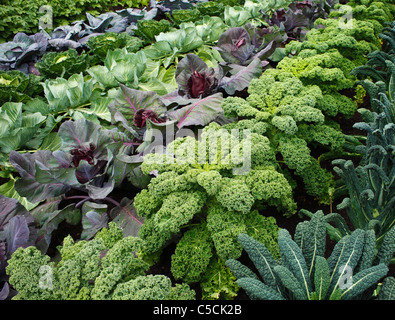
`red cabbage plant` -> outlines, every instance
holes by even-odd
[[[232,95],[247,88],[251,80],[259,77],[262,73],[262,64],[260,58],[252,59],[248,65],[244,66],[236,64],[230,64],[226,66],[219,65],[215,68],[209,67],[199,56],[190,53],[178,62],[175,74],[175,78],[178,86],[176,90],[166,95],[159,96],[156,92],[131,89],[121,84],[117,95],[109,107],[113,124],[117,124],[129,137],[134,145],[138,145],[137,151],[141,154],[147,151],[153,140],[152,129],[156,129],[164,132],[170,127],[175,136],[163,140],[164,145],[172,140],[183,127],[189,127],[204,126],[215,120],[223,114],[221,105],[224,95]]]
[[[222,34],[218,40],[217,45],[214,49],[218,50],[221,56],[227,64],[236,64],[244,66],[249,65],[254,59],[258,59],[262,61],[263,68],[269,64],[268,60],[272,55],[276,49],[282,43],[283,39],[279,28],[274,26],[262,28],[255,27],[249,24],[248,24],[243,27],[234,27],[229,29]]]
[[[275,11],[273,15],[265,18],[266,22],[271,26],[277,26],[284,33],[285,41],[296,40],[302,41],[309,30],[314,27],[314,22],[319,18],[328,18],[330,11],[334,9],[335,5],[340,2],[337,0],[325,0],[321,1],[305,0],[304,1],[294,2],[290,4],[287,8],[283,8]]]
[[[10,259],[13,252],[15,252],[17,248],[21,247],[25,248],[35,244],[38,235],[35,226],[33,216],[15,199],[8,198],[0,194],[0,300],[9,299],[17,293],[9,286],[8,281],[9,277],[5,271],[8,259]]]
[[[161,97],[162,102],[166,105],[169,110],[166,114],[170,118],[176,120],[179,129],[185,126],[203,126],[213,121],[223,113],[221,106],[224,95],[234,95],[246,89],[252,79],[260,77],[262,73],[262,66],[261,61],[257,58],[252,59],[246,66],[235,64],[221,65],[220,63],[216,68],[208,67],[206,63],[198,56],[194,54],[187,54],[177,65],[175,75],[178,86],[177,90]]]
[[[127,174],[134,168],[142,163],[141,157],[131,155],[134,147],[124,142],[128,138],[116,129],[103,129],[100,125],[85,119],[73,121],[66,121],[59,127],[58,134],[62,142],[60,149],[55,151],[45,150],[39,150],[34,153],[20,153],[12,151],[9,157],[10,162],[19,173],[19,177],[15,183],[15,189],[20,195],[32,203],[43,202],[33,210],[35,219],[40,228],[40,248],[45,252],[51,240],[52,231],[56,229],[61,221],[65,221],[71,224],[76,224],[82,222],[83,229],[82,238],[87,239],[92,237],[101,228],[106,226],[109,218],[113,218],[106,203],[110,203],[118,209],[118,218],[124,223],[126,218],[130,219],[130,223],[142,223],[131,211],[130,203],[126,206],[110,196],[111,192],[122,183]],[[121,218],[119,215],[127,214]]]
[[[118,125],[120,130],[128,137],[130,145],[137,146],[136,151],[140,152],[144,150],[145,144],[142,145],[146,131],[154,127],[161,129],[174,122],[169,119],[166,114],[167,109],[160,97],[155,91],[147,91],[132,89],[120,83],[120,87],[114,100],[110,103],[109,108],[111,115],[111,119],[112,123]]]

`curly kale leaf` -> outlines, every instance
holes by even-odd
[[[213,244],[211,240],[210,235],[205,224],[201,224],[196,226],[185,232],[178,244],[174,253],[171,258],[171,271],[175,279],[178,280],[182,279],[186,283],[198,282],[201,278],[202,274],[204,274],[212,256],[213,256]]]
[[[190,300],[194,299],[195,295],[194,291],[185,284],[172,287],[171,279],[163,275],[148,275],[146,276],[140,276],[127,282],[119,284],[116,288],[113,295],[114,299],[119,300],[168,300],[178,298],[182,298]]]
[[[332,49],[328,50],[324,53],[319,53],[314,49],[303,49],[297,56],[291,57],[286,57],[278,63],[278,70],[282,70],[291,73],[302,81],[306,85],[318,85],[322,91],[329,92],[336,92],[343,89],[348,89],[353,87],[356,78],[350,74],[351,70],[355,67],[355,64],[340,54],[337,49]]]
[[[42,278],[44,272],[49,272],[50,274],[54,267],[54,263],[50,262],[50,257],[46,256],[42,256],[41,252],[36,248],[32,246],[25,248],[19,247],[8,261],[8,265],[6,268],[6,272],[10,277],[9,282],[19,293],[12,299],[21,300],[38,300],[53,299],[57,296],[56,291],[50,290],[52,285],[54,284],[51,277]]]
[[[292,216],[296,211],[296,204],[293,198],[292,188],[291,187],[284,175],[278,172],[272,167],[269,167],[258,170],[251,170],[245,177],[245,182],[250,189],[253,197],[261,203],[276,207],[280,210],[283,211],[286,216]]]
[[[282,137],[279,142],[279,150],[282,156],[284,161],[290,169],[295,170],[298,172],[302,172],[306,167],[310,165],[310,150],[307,145],[307,142],[304,140],[294,136],[295,137]]]
[[[352,28],[348,28],[343,26],[341,21],[330,19],[324,19],[320,18],[315,21],[316,25],[322,25],[326,28],[313,28],[307,33],[306,38],[303,42],[296,43],[296,40],[286,46],[286,52],[297,52],[306,49],[312,49],[317,50],[318,53],[324,53],[331,49],[337,49],[341,55],[355,63],[355,65],[364,64],[366,54],[380,47],[378,36],[375,32],[373,25],[369,22],[352,19],[346,22],[350,25],[352,24]]]
[[[114,291],[117,285],[124,283],[139,276],[143,276],[147,270],[149,265],[144,261],[137,257],[136,253],[141,247],[141,239],[132,237],[122,237],[122,231],[114,222],[110,222],[108,229],[101,229],[94,239],[87,241],[83,240],[75,242],[69,235],[64,240],[63,245],[58,247],[60,258],[59,263],[50,262],[50,257],[42,254],[37,248],[32,246],[15,251],[9,262],[7,272],[10,276],[10,282],[18,292],[14,299],[30,300],[35,299],[87,300],[92,299],[112,299]]]
[[[229,268],[225,264],[222,260],[214,256],[211,260],[206,273],[201,281],[202,295],[202,300],[229,300],[234,298],[237,294],[239,287],[235,281],[236,279]]]
[[[172,237],[175,234],[179,232],[181,227],[187,223],[200,211],[204,204],[205,199],[204,194],[196,191],[194,192],[175,192],[169,195],[164,199],[161,207],[155,215],[145,221],[140,230],[139,235],[144,241],[143,250],[146,253],[153,253],[163,248]]]
[[[239,258],[242,252],[242,248],[238,241],[238,234],[245,233],[263,242],[267,246],[274,256],[278,256],[278,247],[275,241],[277,237],[279,229],[274,218],[272,217],[268,218],[261,215],[255,210],[247,215],[241,214],[237,212],[230,212],[218,206],[209,207],[207,218],[207,227],[210,232],[213,243],[217,254],[222,260],[235,259]]]
[[[237,259],[241,254],[242,248],[238,242],[237,239],[238,234],[246,232],[246,226],[244,222],[245,218],[245,215],[234,211],[229,211],[219,206],[214,206],[209,208],[207,218],[207,227],[210,232],[212,241],[214,244],[217,255],[223,260],[226,260],[232,258]]]

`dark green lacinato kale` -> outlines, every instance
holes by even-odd
[[[226,272],[220,264],[231,257],[238,258],[243,250],[237,240],[237,235],[242,232],[262,241],[271,249],[274,255],[278,254],[275,241],[278,229],[274,218],[261,216],[256,209],[265,206],[275,207],[281,212],[288,216],[295,213],[296,205],[292,197],[292,189],[286,178],[273,167],[275,156],[266,137],[252,133],[250,138],[231,134],[214,122],[204,128],[199,140],[191,137],[179,138],[168,145],[166,154],[146,154],[141,168],[144,174],[155,173],[147,188],[136,195],[134,203],[138,215],[146,217],[138,235],[143,241],[141,253],[148,258],[159,254],[172,241],[178,242],[172,258],[171,270],[175,279],[189,283],[200,282],[207,298],[229,298],[236,295],[237,289],[232,281],[224,281],[232,277],[224,276],[221,281],[214,281],[215,274]],[[176,238],[181,235],[179,242]]]
[[[185,284],[179,284],[173,287],[170,279],[164,276],[146,276],[149,265],[135,254],[141,249],[142,239],[135,237],[123,237],[123,231],[114,222],[110,222],[108,228],[103,229],[90,241],[83,240],[76,242],[69,235],[64,239],[63,245],[58,248],[62,259],[56,264],[50,261],[50,257],[44,255],[35,247],[19,248],[12,256],[6,270],[10,278],[9,282],[19,293],[12,299],[19,300],[106,300],[173,299],[194,299],[195,293]]]
[[[51,52],[44,54],[41,60],[36,63],[36,67],[42,76],[46,78],[53,79],[59,77],[64,78],[68,78],[74,74],[84,73],[90,65],[90,60],[88,54],[84,53],[79,54],[76,49],[71,48],[66,51],[62,52]]]
[[[293,239],[287,230],[281,229],[278,236],[278,243],[281,259],[276,259],[272,256],[264,245],[245,234],[240,234],[238,238],[244,249],[248,254],[259,274],[255,273],[237,260],[231,259],[226,262],[237,278],[237,283],[244,289],[251,299],[268,300],[348,300],[353,299],[362,300],[375,298],[374,291],[383,277],[387,274],[389,261],[381,257],[395,254],[394,250],[382,252],[389,248],[383,248],[376,254],[374,250],[375,236],[373,231],[366,231],[359,229],[344,237],[336,244],[328,258],[324,257],[326,248],[326,232],[325,219],[322,211],[317,211],[310,221],[301,222],[297,225]],[[394,286],[391,279],[382,284],[380,289],[384,291],[381,298],[392,298],[389,289]]]
[[[366,145],[360,148],[363,157],[361,162],[356,168],[352,161],[340,159],[332,162],[337,167],[334,167],[335,172],[342,178],[348,190],[348,197],[344,199],[342,203],[338,205],[338,209],[345,209],[354,228],[367,229],[375,229],[379,244],[383,240],[383,236],[393,228],[395,221],[395,212],[393,208],[395,203],[395,155],[393,150],[395,142],[395,105],[385,95],[380,94],[382,101],[376,101],[377,106],[381,112],[379,113],[374,112],[370,113],[371,121],[357,123],[353,126],[367,133]]]
[[[384,93],[388,92],[391,100],[395,100],[395,88],[394,84],[395,74],[395,22],[393,22],[390,27],[385,27],[379,35],[383,42],[383,46],[378,50],[373,51],[367,55],[368,60],[365,65],[359,66],[352,70],[352,74],[356,75],[360,80],[356,82],[363,86],[369,96],[374,111],[378,112],[375,100],[379,100],[379,93]]]
[[[383,282],[382,288],[381,289],[377,298],[377,300],[395,300],[395,294],[394,296],[395,290],[395,278],[393,277],[386,277]]]
[[[317,145],[325,148],[329,151],[341,151],[345,140],[341,131],[327,124],[324,113],[319,106],[326,99],[319,87],[315,85],[304,85],[301,80],[289,73],[279,70],[269,69],[258,79],[252,80],[248,89],[249,95],[246,99],[231,96],[223,100],[222,107],[226,118],[239,120],[222,126],[229,130],[237,128],[242,129],[249,129],[253,132],[267,137],[270,141],[271,145],[281,161],[277,162],[276,167],[286,171],[290,170],[301,177],[307,192],[325,202],[329,200],[329,190],[333,187],[334,181],[332,175],[320,166],[318,160],[311,155],[311,148]]]

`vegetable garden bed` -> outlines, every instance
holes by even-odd
[[[1,4],[0,85],[0,262],[1,300],[395,300],[395,225],[395,146],[395,5],[392,0],[331,0],[281,1],[240,0],[190,1],[182,0],[144,1],[82,1],[78,7],[53,0]]]

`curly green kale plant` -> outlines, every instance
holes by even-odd
[[[388,22],[393,20],[395,16],[395,10],[392,5],[385,3],[391,1],[363,0],[352,0],[344,4],[339,4],[335,6],[336,10],[332,10],[329,15],[329,18],[339,18],[343,17],[348,14],[351,14],[353,18],[358,20],[367,22],[372,24],[374,28],[376,33],[379,33],[381,30]]]
[[[49,256],[43,255],[37,248],[32,246],[16,250],[9,261],[6,271],[10,278],[10,283],[19,293],[12,299],[19,300],[115,300],[184,299],[194,299],[194,292],[185,284],[179,284],[173,287],[169,278],[159,275],[144,276],[150,266],[135,254],[141,249],[142,239],[135,237],[123,237],[123,230],[111,221],[108,228],[102,230],[91,240],[74,242],[71,236],[67,236],[58,248],[61,257],[59,263],[51,262]]]
[[[311,150],[316,144],[331,150],[341,150],[345,140],[343,134],[338,130],[326,124],[324,114],[317,105],[325,99],[319,87],[314,85],[306,86],[297,78],[288,73],[273,69],[267,71],[258,79],[252,80],[248,89],[249,95],[245,100],[238,97],[227,97],[222,104],[225,117],[239,120],[223,126],[227,129],[249,129],[258,134],[265,136],[269,139],[275,153],[282,158],[277,163],[275,167],[285,172],[290,170],[303,179],[304,186],[308,194],[318,197],[322,201],[327,201],[329,189],[333,186],[333,178],[331,174],[321,167],[317,160],[311,154]]]
[[[292,198],[292,189],[283,175],[274,169],[275,157],[267,138],[253,133],[250,139],[233,136],[217,124],[213,123],[205,127],[199,141],[191,137],[179,138],[167,145],[167,154],[146,154],[141,168],[144,174],[155,174],[147,188],[136,195],[134,203],[138,215],[146,217],[138,235],[143,241],[142,254],[147,257],[157,255],[170,243],[176,241],[176,248],[172,258],[171,270],[175,278],[190,283],[199,281],[207,297],[233,297],[237,291],[232,282],[221,283],[212,279],[212,273],[221,273],[221,262],[231,257],[239,257],[242,249],[236,240],[238,233],[244,232],[266,243],[275,254],[276,250],[273,240],[276,236],[278,229],[274,218],[265,218],[256,211],[264,206],[273,206],[287,215],[295,213],[296,205]],[[243,163],[250,149],[250,163]],[[177,241],[178,235],[182,238]],[[210,147],[210,141],[214,141]]]
[[[341,55],[337,49],[330,49],[320,54],[316,49],[303,49],[295,57],[286,57],[279,62],[277,69],[292,73],[293,75],[297,77],[306,85],[317,85],[325,92],[330,93],[345,89],[349,89],[353,87],[355,80],[355,76],[350,75],[351,70],[357,66],[348,59]]]
[[[380,9],[372,5],[372,19],[365,19],[358,14],[371,3],[364,2],[361,6],[358,2],[350,5],[338,6],[339,11],[332,11],[330,17],[338,19],[317,19],[316,25],[320,27],[310,30],[306,36],[306,41],[301,42],[291,41],[286,47],[285,51],[289,54],[297,54],[293,57],[287,57],[280,61],[278,68],[292,73],[299,78],[306,84],[317,84],[332,102],[335,105],[341,106],[340,111],[344,108],[346,116],[351,116],[356,112],[357,102],[341,94],[343,90],[354,89],[357,80],[354,68],[364,65],[367,61],[366,56],[379,49],[381,45],[379,37],[384,21],[393,21],[392,14],[387,10],[380,10],[387,5],[379,4]],[[334,114],[327,114],[334,117]],[[379,19],[375,20],[380,15]]]
[[[352,74],[357,76],[360,81],[356,82],[363,86],[369,96],[373,110],[378,111],[375,105],[375,100],[379,100],[379,92],[384,93],[388,92],[390,100],[395,100],[395,88],[393,84],[395,77],[395,22],[393,22],[390,27],[385,27],[379,35],[383,42],[383,46],[378,50],[371,52],[367,55],[368,60],[366,64],[359,66],[352,70]]]
[[[382,93],[382,101],[376,101],[381,113],[372,112],[372,121],[368,123],[364,122],[356,123],[354,127],[367,132],[366,144],[361,149],[363,156],[361,163],[357,167],[349,160],[338,159],[332,162],[335,165],[334,170],[344,181],[348,190],[348,197],[344,199],[342,203],[338,205],[338,209],[345,209],[354,228],[367,229],[372,229],[376,232],[378,244],[382,242],[385,234],[395,227],[395,217],[393,207],[395,203],[395,174],[394,170],[395,158],[393,147],[395,143],[395,109],[394,102],[391,103]]]
[[[237,278],[237,282],[247,293],[251,299],[266,300],[347,300],[351,299],[364,300],[374,298],[374,291],[383,277],[387,275],[389,261],[388,256],[394,255],[394,247],[382,247],[378,253],[374,252],[375,237],[374,232],[357,229],[349,235],[340,239],[333,249],[329,257],[325,258],[326,244],[326,231],[324,214],[318,210],[309,221],[300,222],[297,226],[293,240],[288,230],[280,229],[278,237],[278,243],[281,259],[277,259],[272,256],[264,245],[245,234],[240,234],[238,239],[254,264],[259,274],[255,273],[237,260],[231,259],[226,262]],[[387,292],[387,288],[383,285],[381,289]],[[392,234],[389,243],[394,239]],[[390,280],[385,283],[390,286]]]
[[[372,51],[379,49],[380,45],[378,34],[376,34],[373,25],[369,22],[353,19],[347,22],[353,27],[344,27],[338,20],[332,19],[320,19],[322,18],[316,20],[315,24],[324,27],[320,28],[313,28],[306,34],[306,38],[303,42],[291,41],[286,47],[286,52],[289,53],[299,52],[304,49],[313,49],[317,51],[317,53],[324,53],[332,49],[338,50],[341,55],[351,61],[357,66],[366,63],[366,54]]]
[[[178,283],[173,286],[171,280],[167,276],[161,275],[147,275],[145,276],[139,276],[125,283],[118,284],[114,291],[113,296],[113,300],[195,300],[195,291],[193,290],[185,283],[180,284]]]

